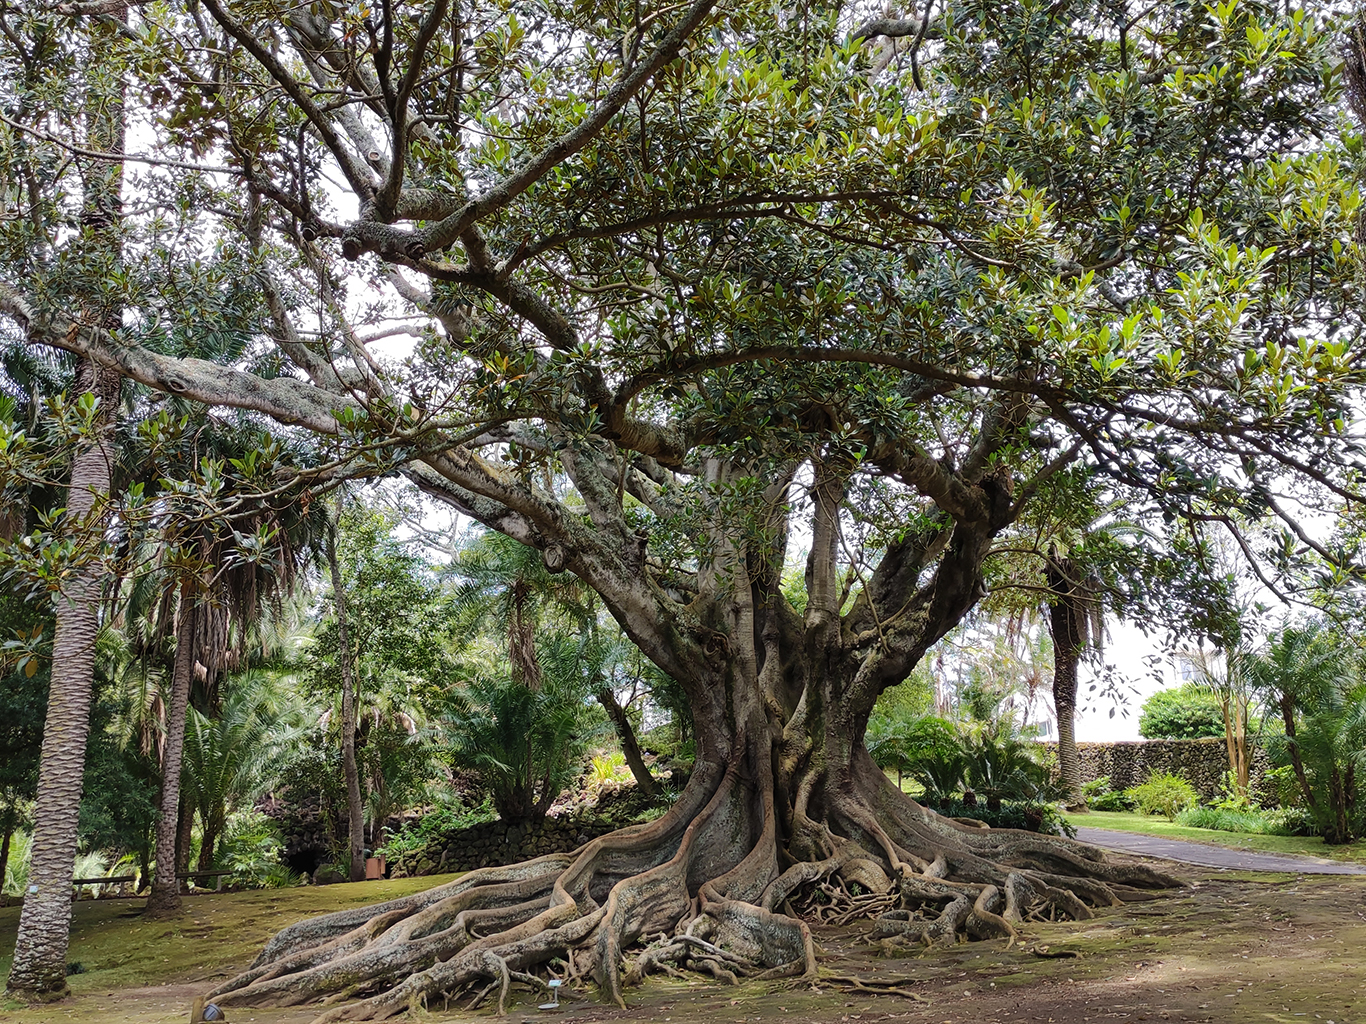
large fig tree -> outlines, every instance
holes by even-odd
[[[474,873],[426,893],[293,926],[272,940],[251,970],[211,993],[219,1005],[288,1005],[343,994],[323,1019],[386,1017],[429,995],[517,977],[558,958],[621,1001],[623,984],[668,958],[725,971],[816,970],[808,926],[788,912],[807,886],[833,875],[894,894],[880,930],[909,940],[1013,934],[1033,914],[1076,916],[1171,880],[1066,839],[964,827],[909,800],[874,765],[863,744],[870,711],[983,596],[984,567],[1001,536],[1066,468],[1107,475],[1137,511],[1225,525],[1268,575],[1316,543],[1294,516],[1353,498],[1356,312],[1349,300],[1357,196],[1336,143],[1333,25],[1258,4],[1152,6],[945,2],[928,22],[843,5],[681,4],[423,2],[289,8],[206,0],[148,9],[123,41],[162,135],[157,159],[209,163],[222,199],[203,210],[225,237],[252,237],[262,260],[264,359],[227,366],[168,355],[130,330],[98,329],[55,307],[24,321],[32,343],[61,346],[184,399],[248,409],[329,439],[321,477],[402,472],[426,491],[586,582],[639,648],[689,695],[697,740],[697,770],[669,814],[566,854]],[[1288,531],[1275,551],[1261,551],[1244,524],[1280,520]],[[784,586],[788,564],[804,566],[803,586]],[[621,966],[633,943],[665,937]]]

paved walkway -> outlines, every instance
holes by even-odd
[[[1307,856],[1261,853],[1158,837],[1091,827],[1078,826],[1076,839],[1094,846],[1140,856],[1161,858],[1189,864],[1233,870],[1325,874],[1366,874],[1366,865],[1326,860]]]

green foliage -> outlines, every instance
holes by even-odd
[[[1195,683],[1186,683],[1179,687],[1160,690],[1151,695],[1142,706],[1139,722],[1139,734],[1146,739],[1193,739],[1209,737],[1223,737],[1225,733],[1223,713],[1217,697],[1207,688]]]
[[[1131,811],[1135,809],[1134,800],[1124,791],[1113,790],[1111,786],[1111,778],[1107,775],[1083,784],[1082,790],[1087,806],[1098,811]]]
[[[1291,836],[1303,836],[1316,834],[1312,820],[1300,810],[1279,810],[1233,809],[1213,807],[1189,807],[1178,812],[1174,819],[1179,825],[1231,832]]]
[[[1172,820],[1183,810],[1196,805],[1198,801],[1197,793],[1188,781],[1177,775],[1161,773],[1152,775],[1143,783],[1128,790],[1127,795],[1132,799],[1137,810],[1148,815],[1161,814]]]
[[[1041,804],[1031,801],[1004,801],[999,808],[990,808],[980,802],[971,806],[955,799],[945,807],[936,807],[939,813],[952,818],[965,818],[981,821],[993,829],[1002,828],[1016,829],[1050,835],[1075,837],[1076,829],[1055,804]]]
[[[609,753],[592,755],[586,777],[586,782],[591,792],[608,783],[617,783],[629,781],[631,777],[629,770],[626,765],[624,755],[619,751]]]
[[[438,715],[438,726],[448,746],[448,755],[453,766],[477,772],[488,789],[501,818],[513,824],[540,819],[561,789],[578,773],[577,763],[586,743],[587,708],[578,681],[547,673],[536,691],[499,672],[501,666],[496,662],[476,669],[464,683],[448,691]]]
[[[1267,748],[1277,765],[1292,765],[1300,782],[1303,801],[1327,843],[1345,843],[1366,831],[1366,812],[1358,779],[1366,775],[1366,673],[1360,652],[1349,639],[1315,621],[1281,629],[1251,662],[1250,675],[1266,701],[1280,711],[1285,732],[1267,738]]]
[[[0,881],[0,893],[9,896],[23,896],[28,883],[32,838],[31,834],[25,831],[16,831],[11,836],[11,843],[9,857],[5,867],[4,877]]]
[[[491,802],[486,802],[470,808],[452,804],[443,804],[425,811],[415,822],[409,822],[395,835],[389,836],[383,848],[378,851],[393,861],[405,855],[425,849],[438,840],[444,841],[448,836],[474,826],[494,820],[497,814]]]
[[[0,650],[0,819],[7,815],[22,801],[32,798],[36,790],[38,764],[50,673],[50,658],[34,656],[22,663],[8,651]],[[21,639],[26,642],[51,638],[52,620],[32,604],[22,601],[12,591],[0,592],[0,640]]]
[[[1038,804],[1058,798],[1039,744],[1011,729],[1008,721],[1001,721],[988,728],[978,724],[961,724],[927,714],[899,725],[885,718],[884,733],[870,738],[869,751],[881,768],[908,774],[922,786],[927,800],[938,803],[968,788],[995,801],[1003,799],[1023,800]]]
[[[952,722],[932,716],[926,716],[913,722],[898,736],[879,747],[884,763],[894,754],[899,759],[889,766],[904,765],[904,771],[912,776],[922,787],[928,800],[937,801],[951,797],[962,790],[967,760],[962,748],[960,734]]]
[[[975,730],[965,733],[966,779],[974,791],[992,798],[1024,799],[1037,804],[1062,799],[1064,795],[1052,781],[1049,768],[1042,760],[1042,749],[1039,744],[1011,730],[999,728]]]
[[[272,819],[252,809],[235,812],[227,818],[215,866],[234,871],[233,882],[264,887],[276,887],[280,877],[280,857],[284,844],[277,825]]]
[[[198,814],[205,829],[217,835],[226,827],[230,812],[274,782],[281,759],[302,733],[302,715],[292,688],[294,679],[260,671],[230,677],[223,686],[223,701],[217,715],[210,719],[191,707],[188,711],[182,766],[181,799]]]
[[[1292,764],[1282,764],[1266,770],[1262,777],[1263,788],[1268,789],[1276,807],[1287,809],[1304,809],[1304,796]]]

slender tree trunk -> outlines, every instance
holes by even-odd
[[[177,876],[179,824],[181,820],[180,781],[189,693],[195,660],[195,627],[198,608],[190,586],[186,583],[181,589],[177,636],[170,700],[167,710],[166,738],[162,766],[161,800],[156,843],[156,872],[146,911],[150,916],[168,916],[180,910],[180,888]]]
[[[3,832],[3,840],[0,844],[0,906],[4,905],[6,897],[3,892],[3,884],[7,869],[10,853],[12,836],[14,829],[14,814],[12,808],[8,808],[4,817]]]
[[[182,802],[177,812],[177,821],[174,863],[178,874],[183,874],[188,871],[192,849],[194,812],[187,802]]]
[[[611,720],[621,743],[625,760],[633,775],[641,792],[647,797],[652,799],[656,792],[656,784],[645,763],[633,728],[624,708],[618,703],[610,688],[605,686],[598,689],[597,698]]]
[[[1075,738],[1075,715],[1080,650],[1085,637],[1085,608],[1078,590],[1074,566],[1068,560],[1049,556],[1045,573],[1052,596],[1049,608],[1049,621],[1054,650],[1053,698],[1058,721],[1058,750],[1060,779],[1067,792],[1069,804],[1084,807],[1080,761]]]
[[[365,876],[364,835],[364,818],[355,746],[356,722],[356,699],[349,641],[346,604],[342,578],[337,557],[334,536],[330,533],[327,540],[327,553],[334,592],[335,613],[337,618],[339,647],[338,658],[342,680],[342,753],[347,794],[348,816],[349,876],[351,881],[363,881]]]

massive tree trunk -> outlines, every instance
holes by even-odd
[[[176,650],[173,665],[171,694],[166,713],[166,734],[162,762],[161,798],[156,834],[155,875],[146,910],[153,917],[171,916],[180,910],[180,884],[177,876],[181,854],[188,860],[188,842],[180,849],[180,824],[189,814],[189,808],[181,809],[180,784],[190,686],[194,668],[197,604],[190,585],[182,585],[176,627]]]
[[[423,894],[297,924],[275,936],[250,970],[209,995],[220,1006],[294,1005],[329,998],[319,1021],[384,1018],[438,994],[536,981],[535,969],[559,957],[573,980],[594,978],[604,994],[623,1005],[623,987],[670,960],[719,977],[818,973],[808,925],[795,912],[823,885],[838,894],[854,883],[876,894],[877,933],[895,942],[953,941],[958,934],[1014,937],[1021,923],[1037,915],[1089,918],[1092,906],[1117,904],[1133,887],[1161,887],[1177,883],[1146,868],[1113,866],[1092,846],[1031,833],[970,828],[936,814],[900,792],[873,763],[862,742],[872,706],[885,687],[904,681],[928,648],[957,623],[982,593],[981,562],[1012,505],[1006,478],[984,479],[976,502],[956,521],[940,520],[891,544],[861,594],[847,606],[837,570],[841,506],[849,468],[817,466],[806,610],[799,616],[781,593],[788,477],[769,488],[777,542],[759,551],[721,535],[712,562],[698,568],[696,598],[685,606],[663,603],[630,560],[640,541],[623,527],[618,559],[598,541],[618,526],[609,511],[611,482],[580,453],[565,455],[598,532],[588,540],[568,518],[565,532],[526,538],[547,550],[547,565],[570,568],[592,584],[637,645],[687,690],[696,724],[697,763],[676,805],[659,820],[592,841],[573,853],[477,871]],[[422,485],[481,513],[478,497],[418,473]],[[620,970],[629,946],[652,940]],[[724,483],[730,470],[715,465],[708,478]]]
[[[342,683],[341,725],[343,764],[348,806],[348,860],[350,881],[362,881],[365,877],[365,842],[363,808],[356,754],[357,706],[348,630],[345,590],[336,553],[335,536],[329,532],[327,539],[327,554],[334,593],[334,602],[338,634],[338,662]]]

